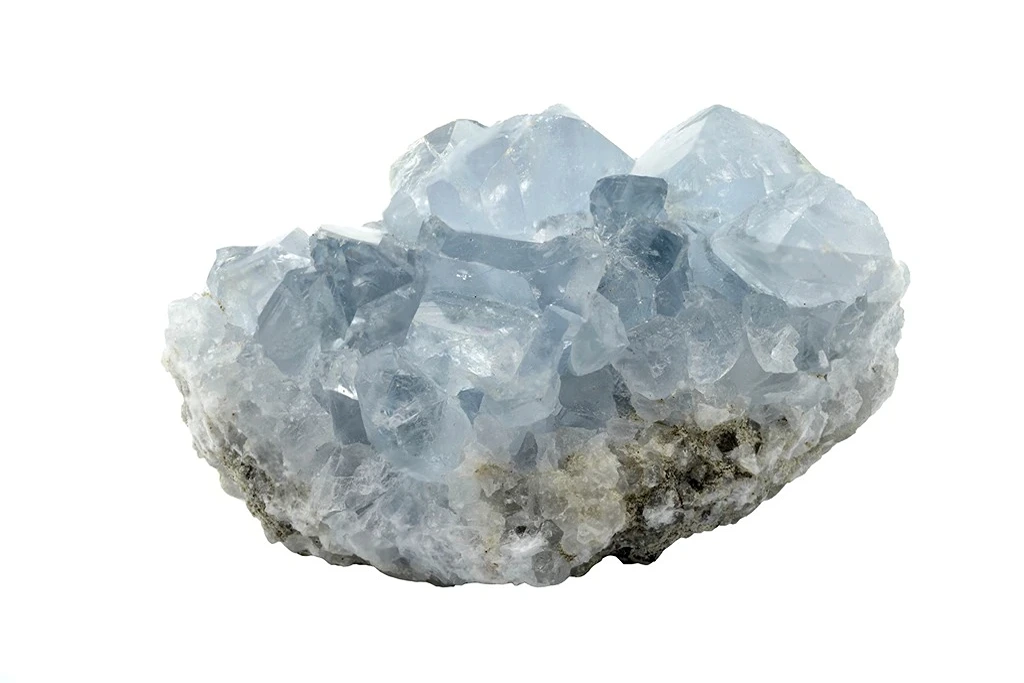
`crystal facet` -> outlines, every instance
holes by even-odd
[[[781,133],[733,111],[716,105],[669,132],[635,161],[563,106],[488,126],[456,120],[423,136],[391,167],[392,198],[381,221],[360,227],[323,227],[310,236],[298,230],[264,246],[219,249],[204,294],[171,304],[165,363],[185,395],[184,412],[198,453],[220,471],[225,490],[246,500],[270,539],[337,564],[367,563],[397,577],[450,585],[472,581],[552,584],[585,572],[606,555],[645,564],[680,537],[736,521],[801,473],[834,444],[852,434],[892,392],[908,270],[894,258],[875,214],[843,187],[817,172]]]

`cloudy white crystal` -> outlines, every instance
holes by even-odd
[[[724,107],[711,107],[668,133],[635,162],[570,111],[557,106],[538,115],[514,117],[489,128],[463,119],[424,135],[391,169],[392,199],[381,222],[357,228],[324,227],[310,237],[298,230],[261,248],[233,247],[218,251],[206,294],[172,303],[165,363],[180,384],[196,450],[220,471],[225,490],[246,500],[272,540],[338,564],[368,563],[394,576],[445,584],[473,581],[551,584],[584,572],[609,553],[629,562],[650,562],[675,539],[740,519],[854,430],[890,395],[895,379],[907,268],[894,260],[875,214],[840,185],[818,173],[781,133]]]

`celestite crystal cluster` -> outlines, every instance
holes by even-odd
[[[219,470],[225,490],[245,500],[271,540],[340,565],[368,563],[393,576],[447,585],[468,582],[559,583],[612,554],[625,562],[651,562],[676,539],[741,519],[859,427],[893,391],[908,269],[894,259],[876,215],[844,188],[821,174],[776,130],[716,105],[670,131],[636,161],[562,106],[488,127],[462,119],[430,132],[391,167],[392,198],[380,221],[360,228],[323,228],[311,237],[298,230],[262,247],[219,249],[204,293],[171,304],[165,363],[185,396],[183,412],[200,455]]]

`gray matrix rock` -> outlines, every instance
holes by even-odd
[[[433,130],[391,167],[392,198],[381,221],[358,228],[322,228],[311,237],[298,230],[264,246],[219,249],[204,293],[171,304],[165,363],[184,396],[183,414],[199,454],[219,471],[224,489],[245,501],[272,541],[337,564],[367,563],[392,576],[446,585],[470,582],[553,584],[584,573],[608,554],[627,562],[651,563],[674,540],[739,520],[864,423],[894,389],[907,268],[893,258],[876,215],[846,189],[821,174],[776,130],[716,105],[670,131],[636,161],[562,106],[487,127],[463,119]]]

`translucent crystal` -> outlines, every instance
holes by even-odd
[[[448,471],[461,460],[463,443],[469,430],[469,422],[457,401],[452,401],[442,387],[413,363],[404,352],[391,345],[371,353],[363,358],[356,381],[364,428],[371,444],[390,461],[425,475]]]
[[[632,173],[665,178],[670,194],[670,213],[700,229],[712,231],[728,222],[767,195],[786,187],[805,174],[814,173],[814,169],[780,132],[723,106],[712,106],[667,133],[636,161]]]
[[[384,213],[386,223],[396,236],[413,241],[425,219],[433,214],[456,230],[528,240],[533,239],[540,223],[549,217],[587,210],[590,192],[599,178],[628,171],[633,163],[629,156],[564,107],[553,107],[538,115],[514,117],[485,129],[456,121],[429,134],[399,161],[392,177],[394,197]],[[431,141],[434,137],[444,141],[443,146]]]
[[[574,374],[579,375],[589,374],[609,365],[620,356],[628,344],[626,329],[616,306],[600,294],[595,294],[590,301],[589,312],[579,331],[574,337],[570,346],[569,366]]]
[[[443,584],[472,581],[552,584],[585,572],[607,554],[628,562],[650,562],[675,539],[739,520],[864,422],[893,390],[908,270],[893,258],[877,217],[842,186],[819,174],[779,132],[724,107],[712,107],[666,134],[636,162],[564,107],[554,107],[540,114],[514,117],[489,128],[469,120],[452,121],[420,138],[391,168],[392,198],[381,221],[358,227],[324,226],[310,237],[300,230],[260,247],[219,249],[204,295],[172,303],[165,361],[185,394],[185,413],[198,452],[220,471],[226,490],[245,499],[271,539],[337,564],[368,563],[391,575]]]
[[[207,279],[207,285],[210,293],[224,309],[230,322],[247,331],[252,331],[261,312],[278,286],[289,272],[310,265],[310,249],[307,235],[300,230],[295,230],[283,237],[257,248],[249,247],[230,247],[218,250],[216,262]]]
[[[726,227],[716,232],[711,241],[713,251],[730,269],[755,288],[797,307],[819,305],[835,301],[851,302],[870,291],[878,291],[882,277],[893,268],[888,242],[873,212],[832,180],[816,175],[804,177],[788,188],[764,199]]]

